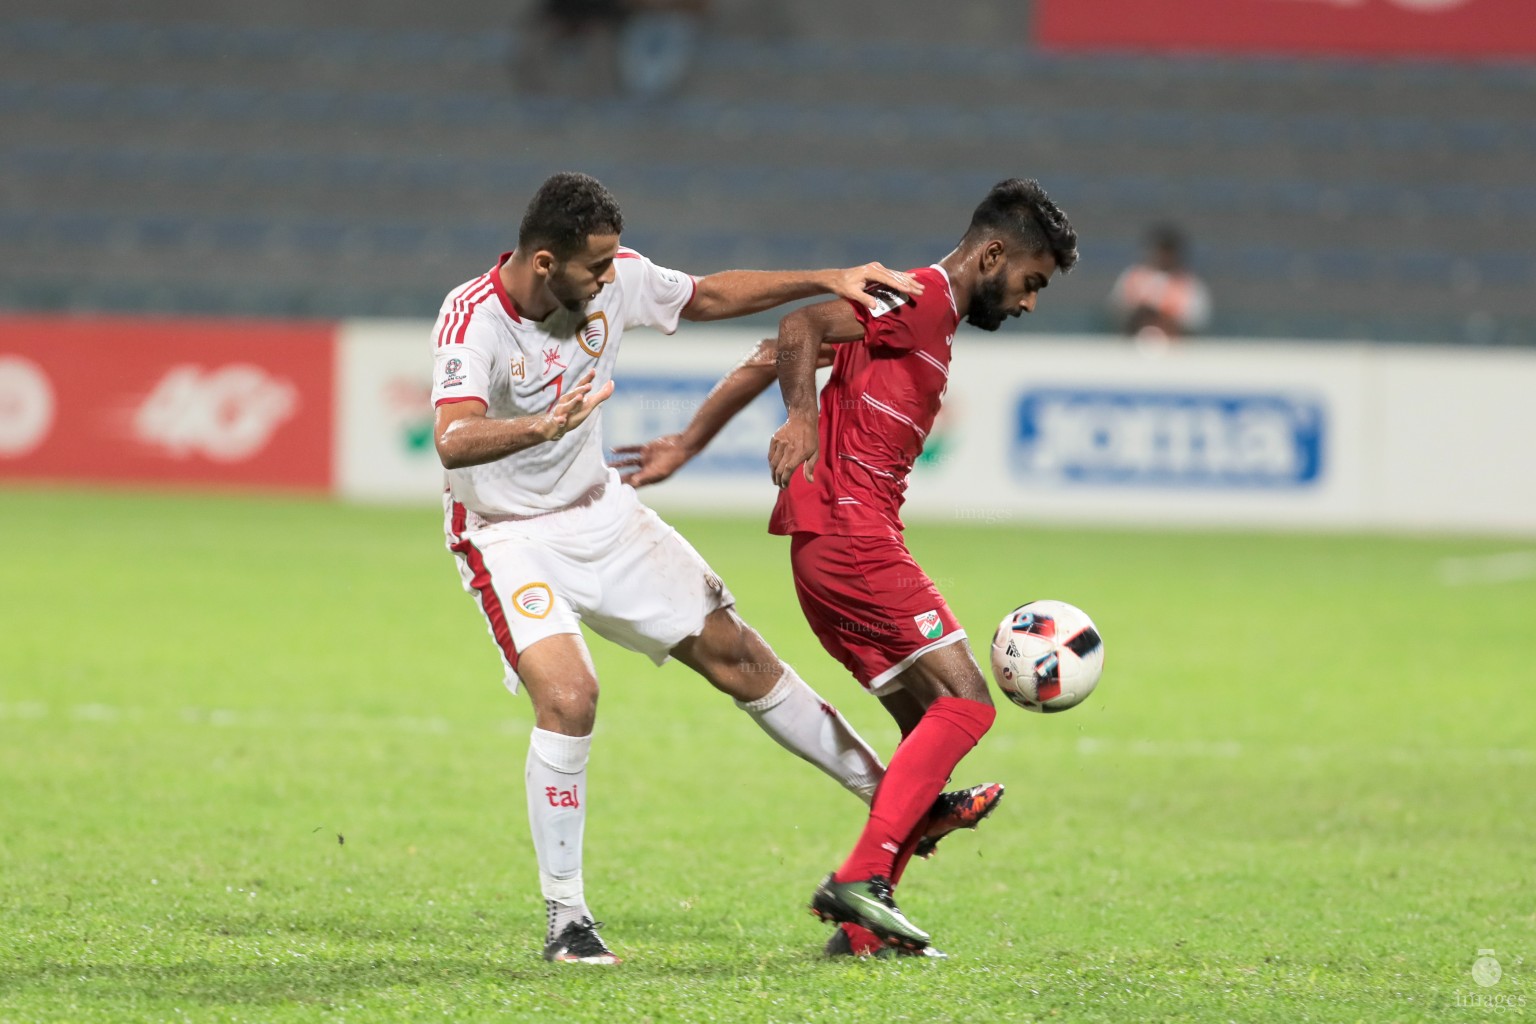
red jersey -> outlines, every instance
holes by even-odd
[[[891,535],[904,529],[899,514],[910,472],[932,426],[947,384],[952,343],[960,320],[947,272],[936,265],[909,272],[926,287],[921,296],[911,297],[883,289],[875,293],[881,304],[874,310],[852,303],[864,331],[862,340],[837,346],[831,377],[821,392],[819,404],[819,457],[812,482],[799,469],[779,495],[768,529],[773,534],[805,533],[856,536]]]

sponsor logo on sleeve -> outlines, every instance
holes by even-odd
[[[910,298],[890,288],[878,285],[867,287],[866,292],[876,299],[876,306],[870,312],[870,317],[878,317],[886,315],[906,304]]]

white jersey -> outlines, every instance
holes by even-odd
[[[504,254],[492,270],[448,293],[433,331],[435,350],[433,406],[472,399],[486,403],[491,418],[510,418],[545,413],[565,389],[574,385],[591,369],[595,369],[594,392],[611,379],[625,328],[648,325],[671,335],[696,288],[692,276],[659,267],[637,252],[621,247],[615,256],[615,277],[580,314],[560,308],[541,323],[520,316],[501,284],[499,269],[512,254]],[[489,463],[446,471],[452,498],[480,515],[534,515],[570,506],[608,478],[601,435],[602,407],[558,441],[538,444]]]

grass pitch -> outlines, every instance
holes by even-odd
[[[443,547],[435,510],[362,509],[310,502],[11,490],[0,495],[0,1021],[575,1021],[1482,1020],[1536,1015],[1536,718],[1536,580],[1486,558],[1523,545],[1487,540],[1068,531],[1024,526],[914,526],[910,542],[979,643],[1007,609],[1033,597],[1060,597],[1090,610],[1107,640],[1107,675],[1087,705],[1049,718],[1008,707],[955,781],[1003,780],[1010,791],[996,818],[909,870],[902,905],[953,957],[946,962],[820,960],[827,931],[802,909],[815,881],[839,860],[863,823],[860,804],[774,745],[725,699],[683,670],[593,644],[604,687],[590,778],[587,891],[625,965],[615,969],[556,967],[538,959],[542,920],[521,784],[530,710],[501,688],[493,649]],[[745,616],[886,754],[895,731],[815,643],[795,607],[784,547],[755,520],[674,520],[733,586]],[[1485,988],[1469,972],[1481,949],[1493,949],[1503,977]]]

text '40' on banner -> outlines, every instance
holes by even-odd
[[[1256,53],[1312,55],[1405,56],[1502,59],[1536,55],[1536,4],[1528,0],[1177,0],[1035,0],[1035,40],[1040,47],[1059,50],[1112,49],[1172,52]]]

